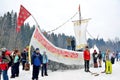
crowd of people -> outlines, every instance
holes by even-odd
[[[8,73],[7,73],[11,66],[11,75],[10,79],[11,78],[19,77],[20,70],[19,72],[20,62],[22,66],[22,70],[29,70],[26,65],[27,64],[29,64],[28,55],[28,51],[29,50],[25,49],[21,52],[19,50],[9,51],[9,50],[5,48],[1,48],[3,49],[0,49],[0,78],[1,80],[1,75],[3,75],[3,80],[9,80]],[[89,52],[89,48],[90,47],[86,46],[84,52],[83,51],[84,60],[84,64],[85,72],[91,72],[89,67],[91,59],[93,59],[93,64],[94,68],[102,67],[102,62],[105,62],[105,70],[101,73],[105,73],[107,69],[106,68],[107,65],[106,65],[109,61],[112,64],[114,64],[116,58],[116,61],[120,61],[120,53],[111,52],[108,48],[106,51],[106,52],[99,51],[98,53],[95,49],[93,53],[92,52],[92,57],[90,51]],[[33,52],[31,56],[31,64],[33,67],[32,72],[32,80],[38,80],[39,76],[38,78],[39,74],[39,73],[41,69],[41,75],[42,77],[47,76],[48,76],[47,71],[48,61],[48,57],[46,53],[46,51],[44,51],[41,55],[39,47],[38,49],[37,47]],[[73,42],[72,45],[74,42],[73,40]],[[74,48],[73,49],[74,51]]]
[[[93,59],[94,68],[98,68],[99,67],[97,66],[102,67],[102,54],[100,50],[98,54],[96,50],[95,49],[92,55]]]
[[[101,69],[102,65],[102,62],[106,63],[105,64],[105,70],[103,71],[101,72],[104,73],[108,70],[106,70],[108,68],[106,67],[108,62],[112,65],[113,64],[115,64],[115,60],[118,61],[120,61],[120,53],[116,52],[117,53],[113,52],[112,52],[108,49],[107,48],[106,52],[100,52],[102,51],[97,52],[95,49],[93,53],[92,52],[92,57],[90,52],[88,46],[86,46],[83,54],[84,58],[84,64],[85,72],[91,72],[89,68],[91,58],[92,60],[93,58],[93,64],[94,68],[96,68],[100,67]]]
[[[20,63],[22,66],[22,70],[26,70],[27,69],[26,66],[27,68],[26,64],[29,64],[28,55],[28,50],[26,49],[23,50],[23,52],[21,52],[18,50],[17,49],[13,51],[9,51],[9,50],[5,48],[1,48],[0,51],[0,80],[1,80],[1,75],[3,75],[3,80],[9,80],[8,74],[8,70],[11,69],[11,75],[10,79],[11,78],[19,77],[20,69]],[[39,48],[36,48],[35,51],[34,50],[31,57],[32,57],[31,65],[33,65],[32,74],[32,80],[38,80],[39,71],[41,70],[41,75],[42,77],[47,76],[48,76],[47,72],[48,60],[48,56],[47,56],[45,51],[44,50],[43,54],[41,54]]]

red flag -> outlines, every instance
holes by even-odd
[[[24,23],[24,21],[32,14],[28,11],[27,11],[21,4],[20,9],[19,15],[17,21],[17,26],[16,31],[19,32],[20,32],[21,27]]]

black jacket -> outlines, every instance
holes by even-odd
[[[23,52],[21,53],[22,61],[26,61],[28,56],[28,53],[27,52]]]
[[[102,54],[100,53],[99,52],[98,57],[101,61],[102,57]]]

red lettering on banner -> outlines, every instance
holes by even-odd
[[[41,34],[38,30],[37,28],[34,35],[34,38],[38,40],[46,49],[53,53],[59,54],[66,57],[74,58],[78,58],[78,54],[74,52],[70,52],[62,50],[59,49],[53,46],[49,43],[48,44],[48,40],[47,42],[46,40],[43,36],[42,34],[41,36]]]
[[[69,57],[69,53],[66,51],[65,50],[63,55],[66,57]]]

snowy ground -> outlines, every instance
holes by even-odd
[[[120,80],[119,77],[120,79],[120,62],[116,62],[113,66],[113,72],[114,73],[110,74],[101,73],[101,71],[104,71],[104,66],[103,64],[103,68],[93,68],[89,69],[93,72],[96,72],[100,74],[99,76],[95,76],[90,74],[91,73],[86,73],[85,74],[84,69],[78,70],[74,70],[64,71],[60,71],[52,72],[50,71],[48,72],[49,76],[45,77],[41,77],[39,74],[39,80]],[[20,69],[20,76],[19,77],[14,79],[9,79],[12,80],[31,80],[31,76],[32,72],[31,71],[33,70],[29,71],[22,71],[21,67]],[[11,73],[10,74],[10,69],[9,72],[9,77]]]

